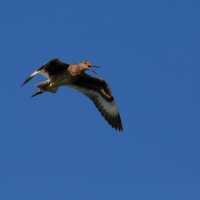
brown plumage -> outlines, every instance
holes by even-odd
[[[48,92],[55,93],[60,86],[67,86],[77,90],[89,97],[93,102],[102,115],[105,119],[111,126],[117,130],[122,131],[123,129],[121,120],[119,112],[113,96],[109,87],[105,80],[91,76],[85,73],[86,70],[90,70],[94,72],[92,68],[94,67],[98,68],[97,66],[93,66],[90,62],[86,61],[76,64],[67,64],[62,62],[58,59],[53,59],[41,67],[30,75],[24,82],[22,86],[31,80],[35,76],[38,74],[41,74],[49,79],[45,81],[36,85],[40,89],[31,96],[33,97],[47,91]]]

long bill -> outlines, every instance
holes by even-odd
[[[97,66],[92,66],[88,69],[91,71],[96,74],[98,73],[91,68],[98,68],[99,69],[101,67]]]

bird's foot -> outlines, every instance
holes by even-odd
[[[45,91],[43,90],[38,90],[40,91],[36,91],[36,92],[32,94],[32,97],[36,96],[43,93]]]

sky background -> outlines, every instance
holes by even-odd
[[[124,1],[104,0],[98,1],[86,0],[26,1],[20,0],[16,1],[0,0],[0,55],[1,61],[0,148],[0,199],[7,200],[62,200],[66,199],[77,200],[122,200],[144,200],[148,199],[157,200],[200,200],[200,56],[200,1],[173,0],[163,1],[156,0]],[[100,115],[93,104],[82,94],[67,88],[61,88],[56,95],[48,93],[33,98],[29,98],[36,89],[34,85],[46,79],[39,76],[21,89],[20,86],[27,76],[49,60],[56,57],[67,63],[79,62],[86,59],[101,67],[96,76],[104,78],[109,83],[119,108],[124,126],[124,132],[120,133],[111,128]]]

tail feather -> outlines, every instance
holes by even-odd
[[[22,84],[21,87],[25,85],[27,83],[40,72],[38,71],[33,72]]]

